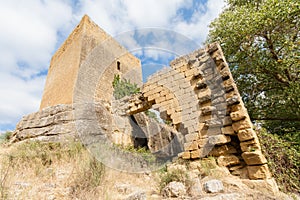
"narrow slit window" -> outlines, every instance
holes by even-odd
[[[121,68],[120,67],[121,64],[118,60],[117,63],[117,69],[120,71]]]

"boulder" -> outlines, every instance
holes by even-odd
[[[165,197],[180,197],[186,194],[186,189],[183,183],[174,181],[170,182],[164,189],[163,187],[162,194]]]
[[[215,193],[222,192],[224,190],[223,183],[219,180],[213,179],[215,180],[212,180],[205,182],[203,186],[205,191],[208,193]]]

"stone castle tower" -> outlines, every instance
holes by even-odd
[[[105,73],[106,77],[98,82],[102,87],[97,94],[107,99],[112,90],[110,82],[114,78],[108,75],[119,74],[125,78],[131,80],[131,82],[141,85],[142,79],[141,65],[140,60],[135,57],[130,53],[103,30],[93,22],[90,19],[86,14],[77,27],[73,31],[62,45],[53,56],[51,61],[43,94],[40,106],[40,109],[61,104],[72,104],[73,100],[74,90],[78,76],[79,70],[82,65],[95,47],[102,44],[108,47],[106,50],[111,53],[116,52],[120,49],[124,51],[120,57],[116,58],[114,62],[110,64],[110,73]],[[103,60],[97,60],[97,62],[106,62]],[[128,73],[130,70],[130,76]]]

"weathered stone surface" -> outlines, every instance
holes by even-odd
[[[190,159],[191,157],[191,155],[190,151],[185,151],[184,153],[183,151],[182,158],[185,159]]]
[[[246,110],[242,109],[241,110],[234,112],[230,113],[231,119],[234,121],[238,121],[247,117],[247,113]]]
[[[47,141],[65,141],[74,140],[77,138],[76,131],[76,127],[74,122],[73,109],[71,105],[58,105],[46,108],[39,111],[23,117],[16,127],[16,129],[13,133],[10,142],[12,143],[28,139],[33,139]]]
[[[221,146],[217,146],[213,148],[209,154],[211,156],[218,157],[222,155],[234,154],[238,152],[237,151],[233,146],[227,145],[223,145]]]
[[[230,116],[227,116],[223,118],[222,122],[224,126],[227,126],[232,124],[232,121]]]
[[[164,189],[163,187],[162,194],[165,197],[180,197],[186,194],[186,189],[183,183],[174,181],[170,182]]]
[[[196,141],[199,137],[198,133],[191,133],[186,135],[185,134],[186,141],[189,142]]]
[[[192,141],[194,142],[189,142],[184,144],[184,149],[187,150],[194,150],[199,149],[198,144],[198,142],[196,141]]]
[[[241,200],[245,198],[240,194],[238,193],[231,193],[229,194],[219,194],[215,196],[208,197],[204,197],[199,200]]]
[[[208,143],[211,145],[219,145],[228,143],[232,140],[231,139],[229,136],[221,135],[212,135],[214,136],[209,136],[208,139]]]
[[[111,49],[106,52],[113,51],[117,53],[121,46],[94,23],[90,19],[88,16],[84,16],[78,26],[74,30],[63,44],[54,55],[51,61],[40,107],[40,109],[61,104],[72,104],[73,102],[74,89],[78,75],[81,71],[79,69],[82,63],[87,59],[89,54],[101,43],[110,43],[106,47]],[[142,83],[141,68],[140,61],[132,55],[127,52],[119,58],[118,62],[122,65],[118,71],[116,59],[112,66],[114,73],[122,72],[125,75],[129,71],[131,71],[131,76],[127,77],[133,82]],[[106,96],[111,96],[113,89],[111,85],[111,81],[107,81],[107,79],[102,83],[102,88],[106,93]],[[103,88],[108,83],[107,91]],[[105,60],[101,61],[105,64]],[[112,80],[114,75],[112,72]]]
[[[226,126],[221,129],[221,130],[223,134],[228,135],[235,135],[235,133],[232,127],[233,126]]]
[[[198,178],[193,178],[191,181],[191,185],[189,189],[189,195],[193,197],[201,197],[199,196],[203,195],[203,191],[202,190],[200,179],[197,177]]]
[[[271,177],[271,172],[270,174],[269,169],[267,165],[268,164],[263,164],[265,165],[253,166],[247,166],[249,178],[252,179],[256,180],[257,179],[267,179]]]
[[[226,155],[218,157],[217,161],[219,166],[226,166],[226,167],[228,166],[240,164],[240,162],[239,158],[234,155]]]
[[[240,143],[241,149],[244,152],[252,152],[252,151],[261,149],[260,146],[259,140],[257,136],[255,134],[255,137],[253,139],[245,141]]]
[[[243,130],[239,130],[238,133],[238,137],[240,141],[245,141],[250,140],[255,138],[256,134],[254,130],[252,129],[245,129]]]
[[[130,135],[132,135],[136,138],[144,139],[146,142],[147,137],[147,146],[150,150],[154,154],[159,157],[174,156],[183,151],[183,143],[184,137],[178,132],[172,128],[167,126],[163,124],[159,124],[156,120],[150,118],[143,113],[138,113],[133,116],[137,124],[133,125],[131,121],[131,123],[134,128]]]
[[[223,191],[224,189],[223,183],[219,180],[214,180],[216,179],[208,181],[203,184],[204,190],[208,193],[217,193]]]
[[[264,157],[260,151],[256,151],[252,152],[244,152],[242,155],[243,159],[244,159],[247,165],[253,165],[266,164],[267,162],[266,158]]]
[[[244,119],[233,123],[232,126],[234,131],[238,131],[244,129],[252,128],[253,127],[252,123],[249,118],[246,118]]]
[[[142,190],[138,190],[140,191],[136,191],[128,195],[124,200],[147,200],[146,192]]]
[[[191,151],[191,157],[192,159],[201,158],[202,156],[202,152],[199,148],[198,150],[195,150]]]

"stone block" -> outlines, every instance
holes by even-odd
[[[223,83],[223,86],[226,92],[228,92],[234,89],[235,84],[233,80],[231,79],[227,79],[229,80],[225,80]]]
[[[167,198],[170,197],[180,197],[186,194],[186,189],[183,183],[174,181],[173,181],[168,184],[167,185],[166,187],[162,189],[162,196]],[[135,199],[137,198],[133,198],[131,199]],[[145,199],[147,198],[143,198],[141,199]],[[138,199],[140,199],[139,197]]]
[[[197,68],[193,68],[191,69],[186,71],[185,74],[186,77],[193,76],[196,72],[197,74]]]
[[[172,118],[173,125],[174,124],[178,124],[182,122],[182,118],[180,116],[178,117]]]
[[[238,137],[240,141],[245,141],[250,140],[255,138],[256,134],[256,132],[252,129],[251,128],[249,129],[239,130],[238,133]]]
[[[212,135],[214,136],[209,136],[208,139],[208,144],[211,145],[220,145],[228,143],[232,140],[231,139],[229,136],[221,135]]]
[[[202,154],[200,153],[203,152],[199,149],[197,150],[195,150],[191,151],[191,158],[194,159],[201,158]]]
[[[234,104],[236,105],[232,105],[231,108],[231,112],[234,112],[239,111],[245,109],[245,107],[241,104]]]
[[[271,174],[267,165],[268,164],[263,164],[265,165],[255,166],[247,166],[249,178],[254,180],[261,179],[266,179],[271,178]]]
[[[240,103],[241,101],[240,97],[237,95],[235,95],[230,98],[226,99],[226,101],[229,106]]]
[[[190,159],[191,158],[190,151],[186,151],[182,153],[182,159]]]
[[[203,186],[205,191],[208,193],[215,193],[222,192],[224,190],[223,183],[219,180],[210,180],[206,182],[205,182]]]
[[[216,110],[216,107],[212,106],[206,106],[208,107],[203,107],[199,110],[201,110],[201,114],[204,115],[206,115]]]
[[[199,80],[196,84],[197,89],[202,89],[207,87],[207,85],[205,81],[205,79],[200,79],[202,80]]]
[[[237,96],[237,91],[235,90],[233,90],[225,94],[225,98],[228,99],[234,96]]]
[[[231,78],[231,74],[229,70],[229,68],[225,68],[221,70],[220,73],[224,81],[225,80],[230,79]]]
[[[194,142],[190,142],[184,143],[184,150],[186,151],[199,149],[198,146],[198,142],[196,141],[192,141]]]
[[[247,117],[248,115],[246,110],[244,109],[234,112],[230,113],[230,116],[233,121],[238,121],[243,119]]]
[[[233,126],[226,126],[221,129],[222,133],[222,134],[229,135],[235,135],[235,133],[232,127]]]
[[[161,96],[157,98],[156,97],[155,102],[158,104],[165,101],[166,100],[165,96]]]
[[[222,126],[222,121],[219,119],[213,118],[215,119],[210,119],[205,121],[207,127],[208,126],[210,128],[217,127],[221,128]]]
[[[211,92],[208,88],[207,90],[199,92],[198,95],[198,97],[199,103],[203,103],[211,99]]]
[[[231,117],[229,116],[227,116],[223,118],[222,121],[223,125],[226,126],[233,124],[232,123]]]
[[[211,135],[209,136],[214,135],[221,135],[222,133],[220,128],[218,127],[209,127],[206,132],[206,135]]]
[[[232,154],[237,153],[237,151],[233,146],[227,145],[223,145],[221,146],[215,146],[211,151],[209,154],[209,156],[220,157],[218,156]]]
[[[154,100],[160,96],[159,93],[154,93],[156,94],[153,94],[149,96],[148,97],[148,101],[150,101]]]
[[[197,140],[199,148],[200,147],[204,147],[205,145],[208,141],[208,139],[206,138],[202,138]]]
[[[246,141],[247,142],[241,142],[240,145],[242,151],[245,152],[251,152],[255,150],[260,150],[260,146],[259,141],[256,135],[254,138],[254,139]]]
[[[252,128],[253,124],[252,126],[252,123],[248,117],[244,119],[233,123],[232,126],[234,131],[238,132],[239,130]]]
[[[195,141],[198,139],[199,139],[199,137],[198,133],[190,133],[186,135],[185,136],[186,142],[190,142]]]
[[[229,166],[236,165],[240,164],[240,161],[238,157],[234,155],[223,155],[225,156],[221,156],[217,158],[217,162],[219,166],[225,166],[225,167]]]
[[[255,165],[266,164],[267,162],[266,158],[264,157],[260,151],[256,151],[252,152],[244,152],[242,155],[242,156],[245,161],[247,165]]]

